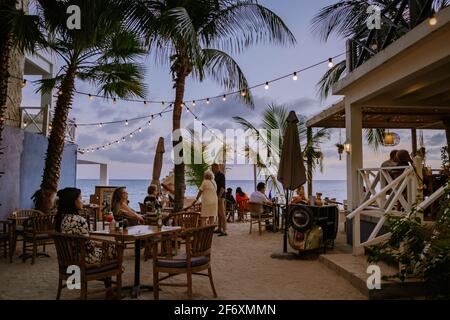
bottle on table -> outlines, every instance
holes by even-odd
[[[159,208],[158,207],[156,211],[157,215],[157,223],[158,229],[159,231],[162,227],[162,224],[161,209]]]

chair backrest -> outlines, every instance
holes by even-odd
[[[32,228],[33,232],[40,233],[49,233],[55,231],[55,225],[56,215],[40,215],[42,216],[37,216],[29,218],[27,222],[27,226],[31,228]]]
[[[263,204],[259,203],[252,202],[248,202],[248,209],[253,215],[253,213],[256,214],[263,213],[264,211],[264,209]]]
[[[72,265],[78,265],[81,269],[85,267],[86,246],[86,242],[88,238],[82,236],[76,235],[72,235],[60,233],[52,233],[52,237],[54,241],[57,253],[58,261],[60,272],[66,273],[68,267]]]
[[[170,218],[172,218],[174,222],[173,221],[174,226],[179,226],[183,228],[181,229],[186,229],[197,228],[199,223],[199,218],[200,214],[197,212],[177,212],[179,213],[171,214]]]
[[[191,257],[206,256],[210,256],[212,242],[214,231],[217,225],[209,225],[202,227],[197,228],[189,230],[190,240],[190,248],[186,249],[190,251]]]
[[[194,205],[187,210],[190,212],[201,212],[202,204],[200,203],[198,203]]]
[[[23,222],[28,218],[44,215],[44,213],[38,210],[32,209],[21,209],[13,212],[10,216],[12,219],[12,217],[17,218],[16,221],[16,225],[23,225]]]
[[[147,204],[139,203],[140,209],[140,213],[142,214],[146,214],[148,211],[148,209],[146,205]]]

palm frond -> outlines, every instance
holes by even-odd
[[[329,69],[322,77],[317,84],[318,90],[317,94],[323,99],[328,98],[332,93],[332,88],[343,76],[346,70],[346,61],[341,61],[333,66],[333,68]]]
[[[383,144],[384,140],[385,129],[377,128],[379,129],[365,129],[365,139],[367,143],[374,151],[378,151]]]
[[[222,86],[228,90],[238,89],[240,91],[245,90],[247,94],[245,96],[239,95],[239,96],[245,103],[253,108],[254,106],[251,92],[248,90],[249,86],[248,82],[243,72],[237,62],[228,54],[222,51],[214,49],[203,49],[203,64],[206,72]]]

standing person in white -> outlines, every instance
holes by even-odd
[[[191,207],[197,203],[200,197],[202,206],[201,208],[200,225],[202,226],[214,224],[215,217],[217,213],[218,207],[217,188],[216,184],[214,180],[214,174],[210,171],[206,171],[204,174],[204,179],[200,187],[196,198]]]

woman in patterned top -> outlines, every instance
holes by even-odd
[[[76,188],[64,188],[66,189],[59,190],[57,194],[58,198],[56,219],[55,224],[55,228],[57,232],[73,235],[76,235],[88,237],[90,236],[88,225],[86,219],[79,214],[83,208],[83,204],[81,194],[81,190]],[[87,241],[86,244],[86,262],[89,264],[99,263],[104,260],[105,255],[102,248],[95,245],[95,242]],[[113,249],[112,248],[108,248],[107,252]]]

